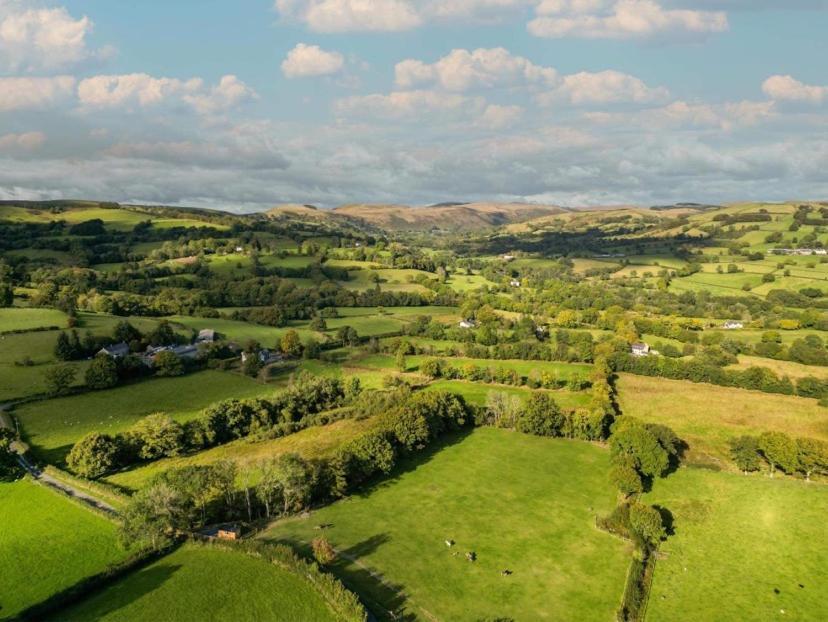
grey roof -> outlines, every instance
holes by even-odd
[[[129,345],[124,342],[120,342],[122,343],[113,344],[103,347],[98,353],[104,353],[112,357],[120,357],[127,356],[130,352]]]
[[[172,348],[171,351],[180,357],[195,358],[198,353],[198,347],[195,345],[180,345]]]

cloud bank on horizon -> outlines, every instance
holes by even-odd
[[[167,8],[153,1],[133,7],[97,0],[0,0],[0,199],[86,198],[213,207],[247,211],[286,201],[330,205],[354,201],[420,203],[463,200],[514,200],[572,205],[828,197],[828,70],[819,59],[828,57],[828,0],[421,0],[276,0],[271,8],[216,6]]]

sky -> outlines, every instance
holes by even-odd
[[[330,206],[358,202],[423,205],[452,201],[517,201],[572,206],[828,198],[828,0],[155,0],[128,3],[109,0],[0,0],[0,199],[84,199],[209,207],[238,212],[261,210],[283,202]]]

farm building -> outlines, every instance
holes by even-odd
[[[198,349],[197,345],[191,344],[181,345],[170,348],[173,353],[182,358],[196,358],[198,355]]]
[[[198,332],[197,342],[214,342],[216,339],[216,332],[212,329],[203,329]]]
[[[130,352],[129,345],[122,341],[121,343],[109,345],[102,348],[97,354],[104,354],[112,358],[121,358],[128,355]]]
[[[635,356],[647,356],[650,352],[650,348],[648,344],[642,342],[638,342],[631,345],[631,353]]]
[[[510,286],[515,287],[521,287],[521,281],[517,279],[512,279],[510,282]]]
[[[475,321],[470,319],[465,319],[460,321],[458,325],[461,328],[467,329],[474,328],[476,325]]]
[[[724,323],[723,328],[729,330],[742,329],[744,326],[742,322],[731,320],[729,320]]]

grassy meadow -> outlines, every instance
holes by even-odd
[[[233,397],[246,398],[271,394],[275,387],[260,383],[239,374],[208,370],[180,377],[152,379],[121,386],[111,389],[26,404],[15,409],[13,414],[20,420],[24,436],[38,455],[49,462],[62,464],[72,445],[89,432],[116,433],[127,429],[144,416],[158,412],[165,412],[178,421],[185,421],[197,415],[203,408],[221,400]]]
[[[24,479],[11,483],[0,483],[0,566],[2,573],[0,584],[0,620],[10,619],[23,609],[33,605],[124,558],[128,554],[118,545],[115,524],[29,479]]]
[[[333,454],[339,446],[370,428],[375,423],[371,420],[344,419],[325,426],[315,426],[281,438],[256,442],[243,439],[191,455],[160,460],[107,476],[104,480],[126,490],[138,490],[156,475],[168,469],[185,466],[210,464],[225,460],[233,461],[242,469],[254,466],[264,460],[288,453],[296,453],[308,459],[325,457]]]
[[[806,436],[828,441],[828,410],[810,399],[660,378],[621,374],[617,383],[619,405],[622,413],[636,417],[644,421],[664,424],[672,428],[690,446],[686,457],[689,461],[712,462],[725,466],[730,464],[728,440],[739,435],[760,433],[764,431],[781,431],[793,436]]]
[[[189,620],[294,622],[301,620],[320,622],[333,622],[337,619],[321,596],[302,578],[266,561],[235,551],[186,544],[169,555],[129,575],[103,590],[51,618],[55,622],[107,621],[118,622],[149,622],[165,620]]]
[[[780,620],[815,621],[824,619],[828,606],[828,539],[825,535],[825,516],[828,511],[828,485],[754,475],[748,476],[686,467],[655,484],[654,490],[645,496],[645,502],[665,506],[672,514],[675,533],[662,545],[656,566],[646,618],[649,622],[715,620],[721,622],[739,622],[745,620]]]
[[[289,542],[302,547],[319,534],[316,525],[330,524],[325,535],[342,554],[333,571],[378,611],[402,610],[414,620],[476,620],[502,616],[519,620],[612,619],[623,588],[629,553],[622,541],[595,529],[595,516],[610,510],[616,498],[606,478],[608,452],[593,445],[534,437],[504,430],[478,429],[467,435],[450,436],[443,445],[401,463],[390,476],[358,494],[313,512],[309,518],[298,517],[277,522],[261,536],[269,540]],[[464,558],[467,551],[475,551],[478,560],[472,564]],[[447,548],[445,540],[456,540],[456,545]],[[501,574],[505,568],[513,572],[508,577]]]
[[[515,395],[524,401],[532,394],[533,390],[526,387],[470,382],[461,380],[438,380],[428,385],[424,390],[444,390],[462,396],[467,403],[481,406],[485,404],[489,393],[505,393],[509,395]],[[591,398],[588,392],[573,392],[565,390],[557,391],[544,391],[552,396],[555,401],[562,409],[573,409],[586,406]]]
[[[67,318],[66,314],[55,309],[39,308],[0,308],[0,333],[5,333],[17,331],[27,331],[46,328],[64,328],[67,324]]]

